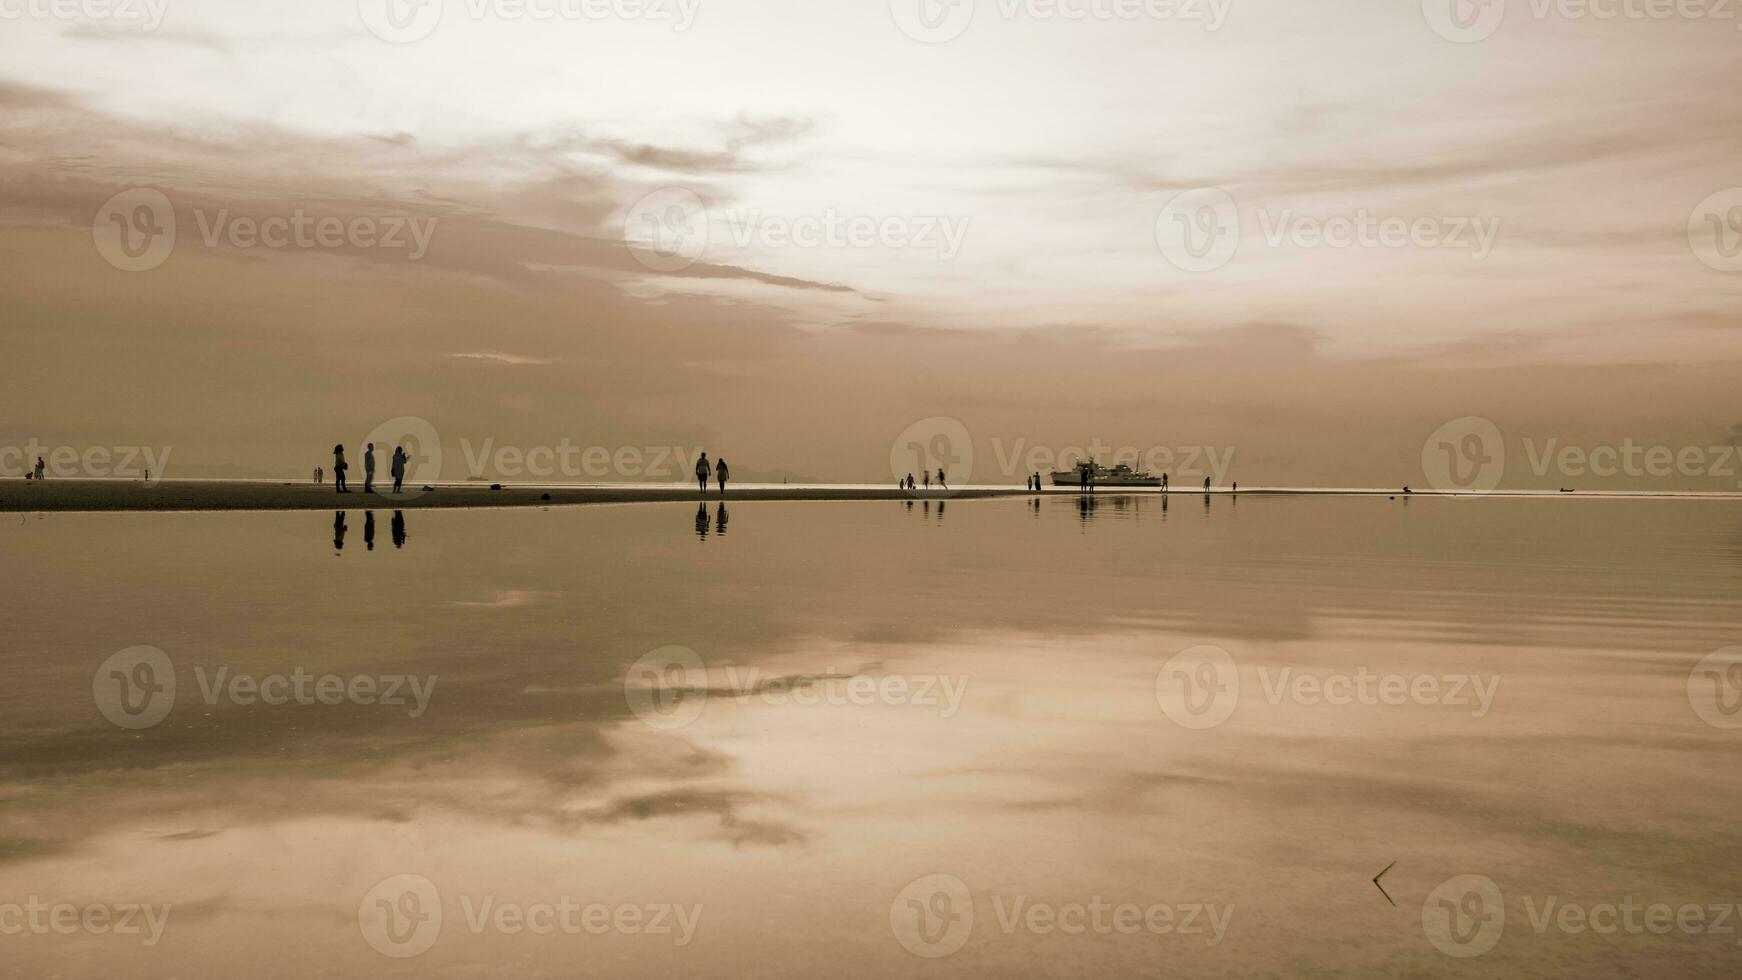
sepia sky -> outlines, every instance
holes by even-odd
[[[1423,480],[1423,442],[1449,419],[1491,418],[1505,438],[1508,485],[1565,486],[1567,473],[1531,471],[1542,445],[1716,447],[1734,438],[1742,317],[1742,184],[1742,18],[1714,2],[1705,16],[1652,16],[1645,0],[1562,6],[1541,0],[1026,0],[270,0],[0,0],[0,445],[173,446],[169,476],[299,476],[388,418],[419,417],[441,434],[447,479],[467,476],[467,446],[707,446],[743,476],[885,482],[892,448],[921,419],[958,420],[973,441],[973,482],[1017,482],[1011,446],[1222,447],[1235,451],[1232,477],[1252,484],[1389,485]],[[111,199],[128,188],[154,188],[174,211],[174,248],[138,272],[117,267]],[[274,247],[249,239],[247,224],[301,216],[347,229],[332,241]],[[1715,472],[1580,484],[1734,491],[1738,478]],[[1372,235],[1340,247],[1324,240],[1363,223]]]

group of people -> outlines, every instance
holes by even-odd
[[[723,496],[730,476],[730,471],[727,461],[722,457],[711,467],[706,452],[702,451],[698,459],[695,468],[695,474],[698,479],[700,493],[706,495],[711,474],[718,479],[719,493]]]
[[[913,491],[917,489],[913,473],[908,473],[905,478],[898,483],[898,490]],[[941,489],[948,490],[946,475],[944,468],[940,467],[937,471],[936,475],[938,483]],[[924,489],[930,490],[931,486],[932,476],[928,470],[922,470],[923,483]]]
[[[336,444],[333,449],[333,477],[337,493],[350,493],[347,476],[349,466],[343,444]],[[409,457],[403,447],[395,447],[390,463],[390,474],[393,482],[392,493],[400,493]],[[368,443],[364,455],[364,493],[375,494],[374,483],[376,468],[374,443]],[[316,485],[323,483],[325,475],[323,468],[316,467],[313,476]]]

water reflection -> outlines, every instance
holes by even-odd
[[[723,975],[751,960],[763,976],[806,977],[850,957],[859,976],[912,976],[915,959],[890,936],[890,903],[911,880],[944,870],[984,899],[971,942],[946,962],[954,976],[1153,972],[1158,955],[1183,975],[1319,972],[1443,975],[1448,961],[1372,892],[1371,875],[1399,855],[1397,901],[1408,908],[1453,874],[1489,873],[1507,889],[1509,929],[1481,966],[1500,976],[1601,961],[1638,976],[1736,972],[1733,941],[1685,934],[1613,942],[1526,925],[1510,895],[1717,901],[1727,896],[1742,778],[1726,765],[1736,741],[1688,710],[1687,671],[1704,653],[1742,637],[1742,522],[1729,505],[1586,501],[1574,507],[1536,502],[1251,499],[1240,521],[1142,522],[1144,499],[1101,495],[1086,509],[1072,499],[963,501],[947,535],[877,503],[745,504],[759,530],[723,549],[692,547],[684,504],[515,511],[428,511],[395,576],[365,562],[332,564],[306,544],[325,514],[69,515],[0,530],[0,588],[22,600],[0,606],[0,666],[11,680],[0,780],[0,893],[177,902],[151,972],[479,975],[512,961],[521,975],[567,975],[579,957],[607,956],[622,976]],[[562,897],[702,903],[707,913],[692,946],[469,930],[480,898],[553,902]],[[993,896],[1072,901],[1232,903],[1234,926],[1215,948],[1167,937],[1002,931]],[[1271,702],[1280,671],[1313,678],[1365,668],[1410,676],[1464,673],[1502,679],[1494,709]],[[204,695],[199,668],[256,678],[298,669],[345,678],[411,675],[437,679],[426,714],[377,704],[270,704]],[[405,961],[383,958],[358,937],[357,904],[386,876],[424,874],[442,889],[449,923],[432,949]],[[92,673],[108,654],[144,642],[172,657],[181,685],[165,723],[134,731],[111,726],[92,705]],[[1155,679],[1173,654],[1201,643],[1225,648],[1241,666],[1239,707],[1223,726],[1188,731],[1158,713]],[[10,968],[26,975],[138,973],[139,947],[88,935],[31,937],[8,948]],[[817,677],[965,679],[959,713],[917,703],[802,703]],[[670,714],[701,710],[676,728],[645,724],[625,702],[629,664],[675,643],[703,658],[702,680],[666,671]],[[725,514],[702,506],[697,528],[723,534]],[[577,562],[572,541],[602,556]],[[1067,840],[1068,860],[1041,859]]]
[[[365,512],[364,536],[364,540],[367,550],[372,552],[374,548],[375,526],[375,514],[373,510]]]
[[[333,546],[336,551],[342,551],[344,547],[344,539],[348,529],[346,522],[346,512],[340,511],[335,512],[333,527]]]
[[[395,549],[402,549],[407,538],[404,514],[402,510],[395,510],[392,518],[390,531]]]

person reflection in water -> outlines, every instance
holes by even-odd
[[[705,540],[708,534],[710,519],[706,504],[702,503],[698,507],[695,519],[695,530],[699,539]]]
[[[407,535],[403,511],[396,510],[391,521],[390,531],[395,549],[403,548]]]
[[[372,551],[374,546],[375,528],[375,514],[373,510],[366,511],[364,533],[364,540],[367,550]]]
[[[346,520],[346,512],[342,511],[335,512],[333,545],[336,551],[342,551],[344,544],[344,539],[347,529]]]
[[[717,506],[717,512],[715,528],[716,534],[723,536],[727,531],[727,527],[729,516],[723,502]]]

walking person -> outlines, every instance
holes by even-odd
[[[720,494],[723,498],[730,475],[729,467],[727,462],[723,457],[718,460],[715,472],[719,488]]]
[[[937,474],[940,487],[946,491],[948,488],[944,469],[940,467]]]
[[[348,493],[347,475],[348,463],[345,457],[343,444],[338,444],[333,448],[334,462],[333,469],[335,480],[336,493]]]
[[[395,448],[390,464],[390,474],[393,479],[393,494],[400,494],[408,457],[403,447],[399,446]]]
[[[374,494],[373,483],[375,471],[375,464],[374,443],[368,443],[366,449],[364,457],[365,478],[364,493]]]
[[[695,467],[695,473],[698,479],[700,492],[705,495],[712,471],[707,455],[704,450],[700,456]]]
[[[925,490],[929,491],[931,484],[931,475],[929,469],[922,470],[922,475],[924,487]]]

